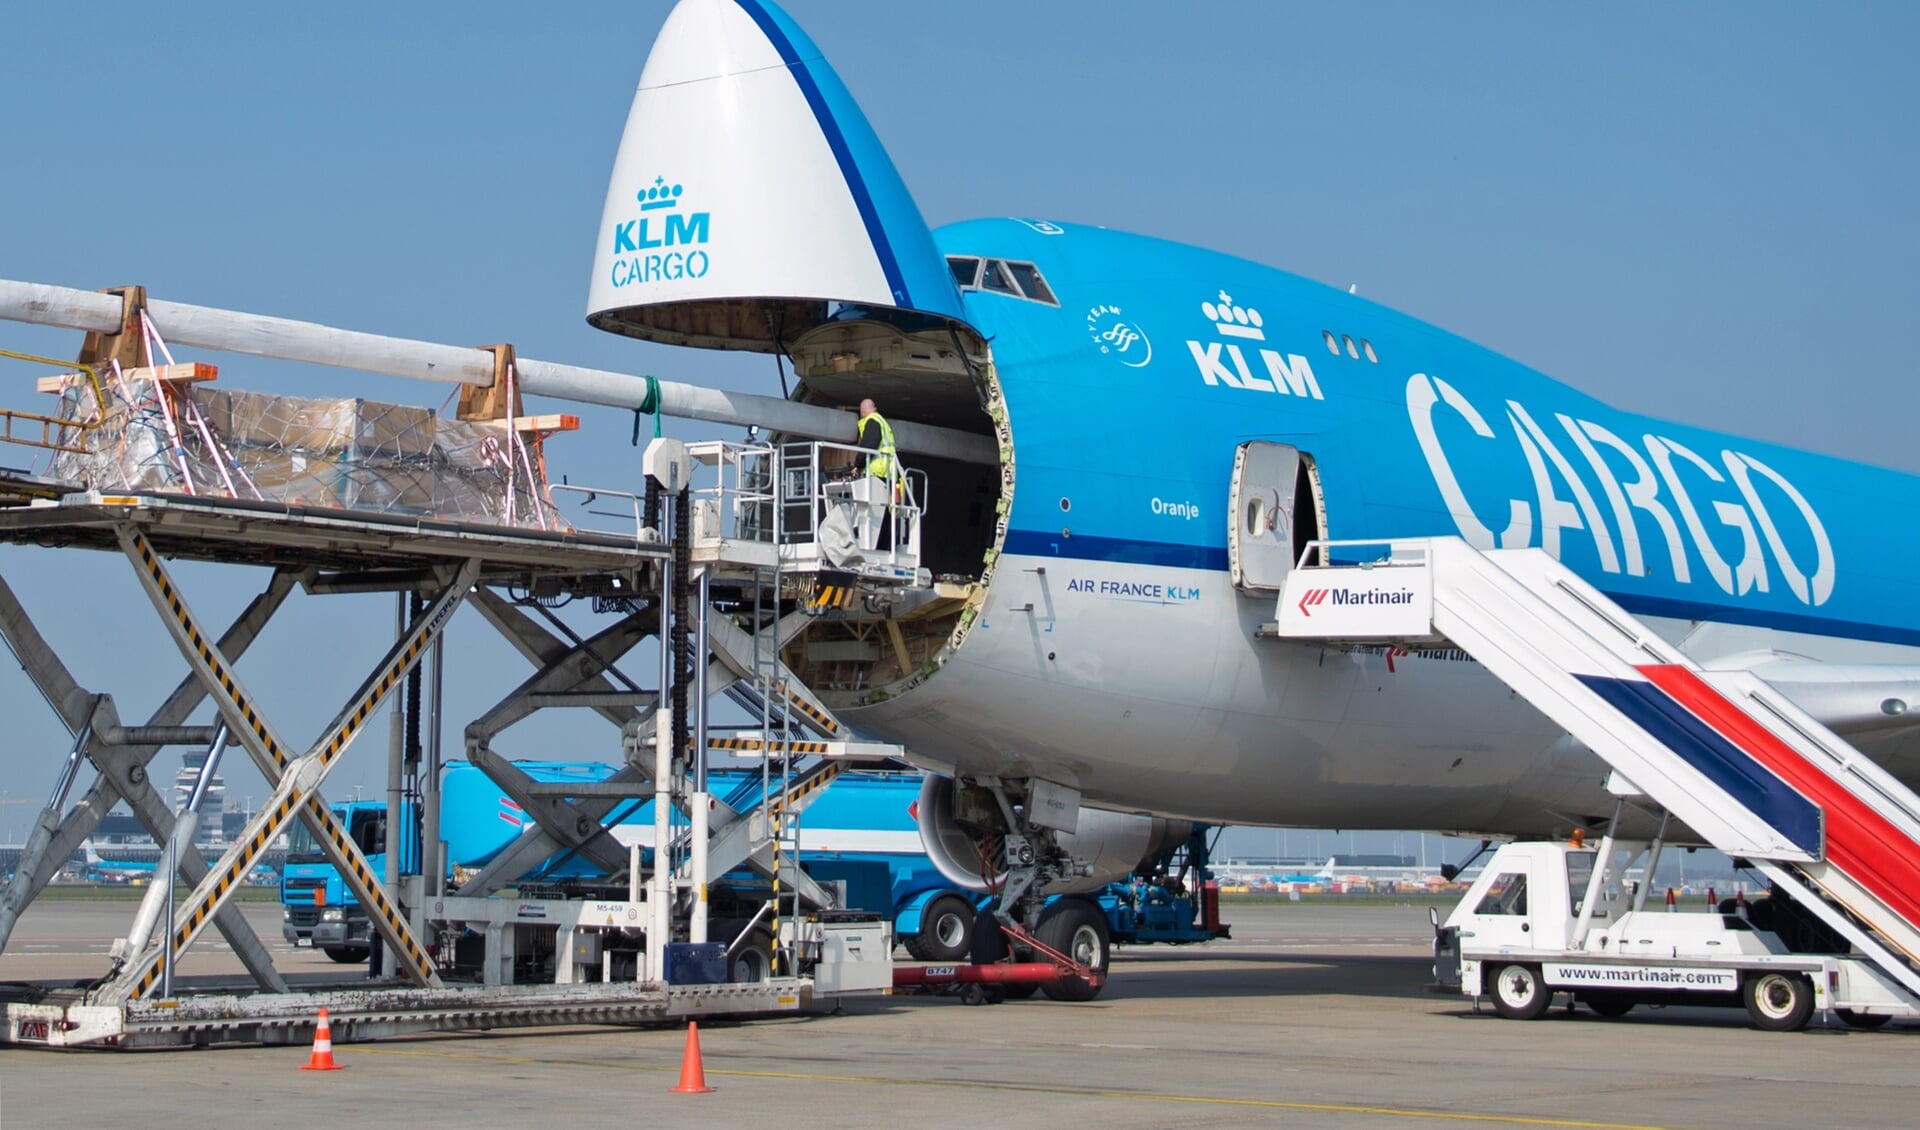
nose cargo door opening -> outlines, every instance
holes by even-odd
[[[814,619],[782,649],[785,664],[835,708],[887,697],[937,669],[970,627],[1004,534],[1012,487],[1011,440],[987,345],[967,323],[954,276],[887,154],[841,80],[803,30],[764,0],[681,0],[664,24],[645,65],[615,161],[598,238],[586,317],[598,329],[665,344],[784,354],[799,377],[793,400],[855,412],[869,398],[889,425],[922,424],[994,438],[997,464],[927,456],[904,442],[892,459],[838,436],[775,435],[769,444],[690,444],[696,466],[693,530],[697,556],[778,566],[782,610],[803,609]]]

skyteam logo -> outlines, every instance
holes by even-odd
[[[1144,331],[1135,324],[1123,317],[1121,308],[1104,304],[1093,307],[1088,313],[1086,323],[1090,338],[1102,353],[1113,357],[1129,367],[1139,368],[1147,365],[1152,359],[1152,346]]]
[[[1264,321],[1258,309],[1237,304],[1228,292],[1221,290],[1215,299],[1202,302],[1199,308],[1212,325],[1215,338],[1208,340],[1189,339],[1187,343],[1200,374],[1207,385],[1325,399],[1306,357],[1294,354],[1284,355],[1270,348],[1257,348],[1257,343],[1265,342]],[[1255,350],[1264,375],[1257,375],[1249,363],[1244,350]]]
[[[639,217],[614,224],[612,231],[612,250],[616,257],[610,272],[613,287],[704,277],[712,266],[706,246],[710,237],[710,212],[683,209],[684,186],[657,175],[653,184],[636,192]]]

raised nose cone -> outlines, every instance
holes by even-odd
[[[963,322],[957,291],[921,215],[863,114],[819,51],[783,11],[761,0],[683,0],[672,10],[648,57],[618,151],[599,232],[588,309],[589,324],[609,331],[671,344],[771,351],[826,320],[829,303],[898,308]]]

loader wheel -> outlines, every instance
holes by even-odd
[[[1752,1023],[1759,1028],[1771,1031],[1796,1031],[1805,1027],[1813,1010],[1813,991],[1811,983],[1803,974],[1779,972],[1750,973],[1743,982],[1743,998]]]
[[[1041,942],[1104,974],[1108,967],[1110,956],[1110,936],[1105,916],[1097,906],[1085,900],[1070,897],[1056,902],[1043,913],[1037,928],[1037,936]],[[1041,986],[1041,990],[1052,1000],[1076,1002],[1091,1001],[1099,995],[1100,987],[1083,978],[1067,977]]]
[[[733,949],[728,962],[729,981],[733,983],[758,983],[768,981],[773,975],[774,964],[772,935],[763,928],[756,927]]]
[[[905,947],[916,960],[939,963],[950,963],[964,960],[970,952],[970,940],[975,916],[971,907],[958,896],[945,895],[932,900],[922,913],[922,927],[918,934],[905,940]]]
[[[1506,1019],[1533,1020],[1540,1018],[1550,1006],[1553,993],[1544,983],[1538,968],[1526,965],[1513,964],[1500,967],[1494,972],[1491,994],[1496,1012]]]

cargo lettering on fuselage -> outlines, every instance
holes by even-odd
[[[1552,415],[1584,466],[1580,468],[1520,401],[1506,400],[1506,436],[1499,435],[1474,404],[1445,380],[1416,372],[1406,384],[1406,408],[1426,463],[1463,539],[1480,549],[1540,546],[1560,558],[1562,530],[1587,530],[1602,572],[1647,577],[1653,570],[1634,511],[1653,523],[1664,543],[1673,581],[1695,584],[1695,558],[1723,593],[1770,592],[1773,567],[1798,602],[1811,606],[1823,605],[1833,594],[1838,563],[1826,527],[1808,498],[1782,474],[1750,454],[1726,448],[1719,453],[1723,470],[1676,439],[1648,433],[1637,446],[1600,424],[1558,413]],[[1509,498],[1497,532],[1482,518],[1498,508],[1471,505],[1436,427],[1436,410],[1443,406],[1482,439],[1517,445],[1530,472],[1532,499]],[[1707,502],[1720,527],[1737,535],[1738,554],[1731,562],[1715,542],[1702,512]],[[1779,513],[1763,499],[1755,476],[1771,484],[1791,505],[1791,513]],[[1799,558],[1789,547],[1786,534],[1806,531]],[[1624,482],[1618,464],[1632,476]]]

